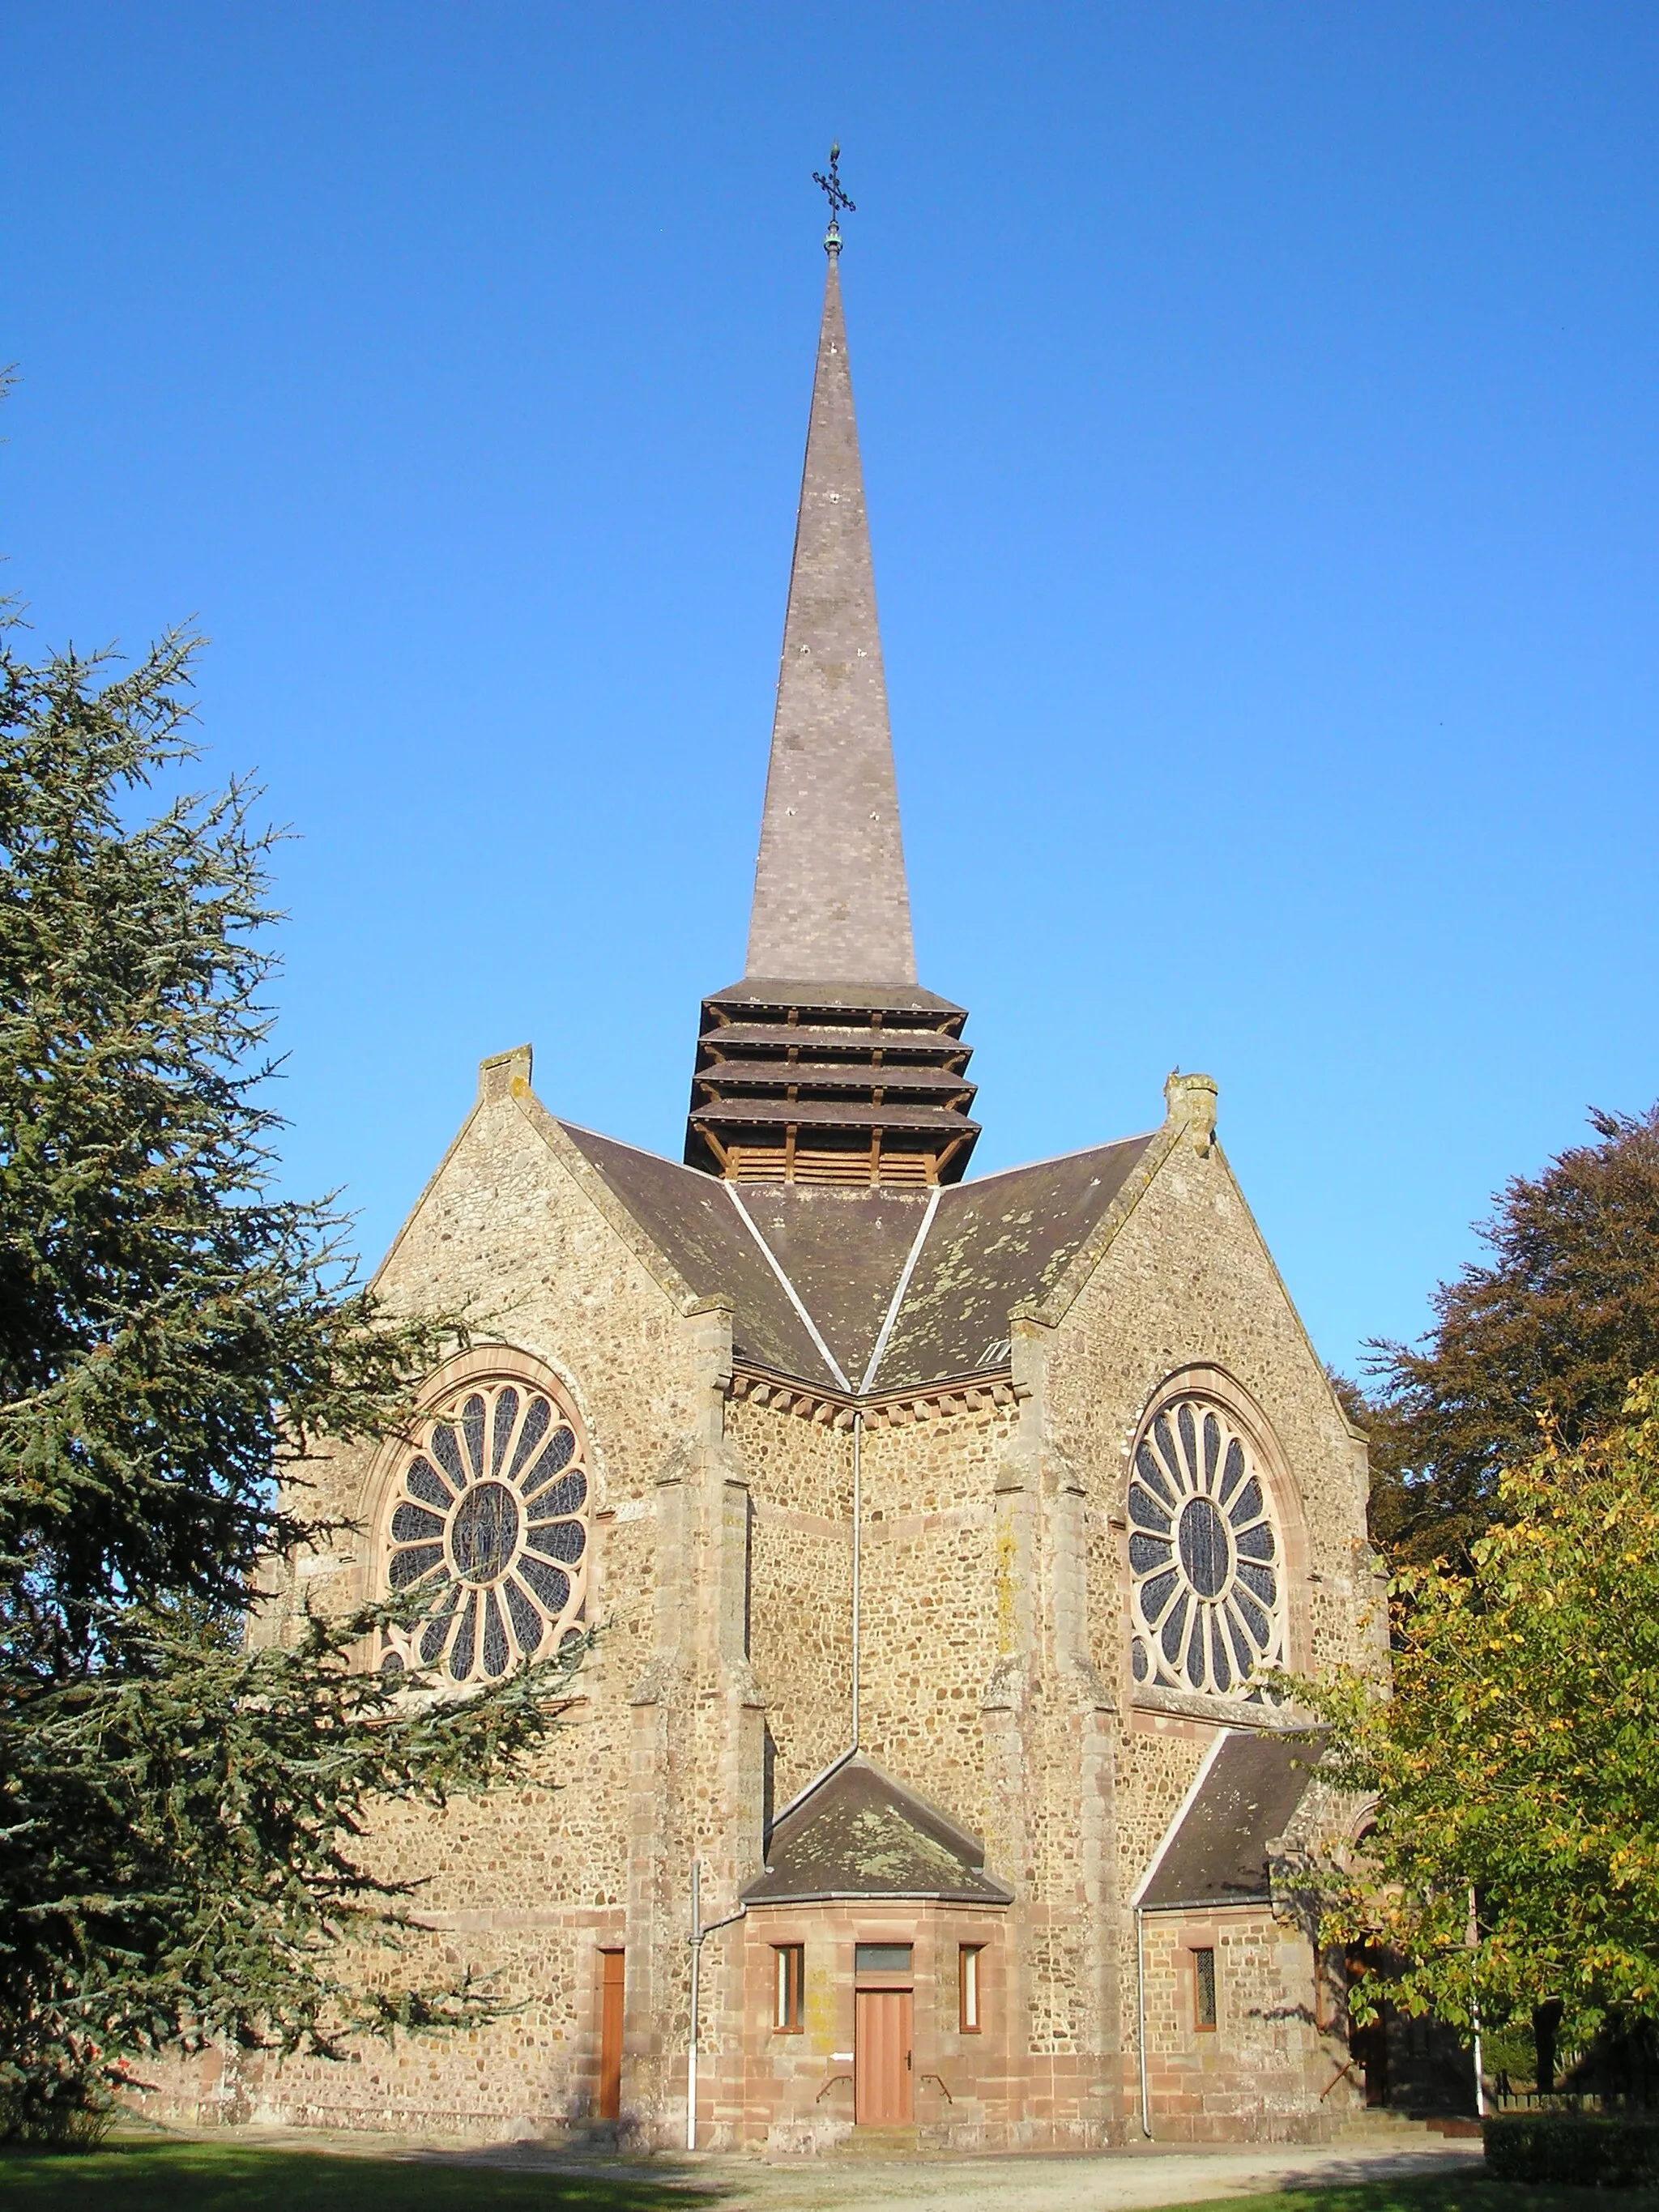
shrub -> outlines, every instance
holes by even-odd
[[[91,2148],[101,2142],[119,2115],[115,2102],[88,2081],[67,2078],[52,2083],[39,2077],[10,2082],[0,2078],[0,2142],[70,2151]]]
[[[1600,2187],[1651,2186],[1659,2184],[1659,2118],[1544,2113],[1488,2119],[1484,2129],[1487,2174],[1492,2179],[1532,2183],[1563,2183]]]

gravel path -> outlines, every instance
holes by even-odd
[[[1265,2146],[1218,2149],[1148,2147],[1104,2154],[862,2160],[842,2155],[805,2162],[763,2166],[731,2160],[684,2160],[688,2179],[706,2179],[721,2201],[748,2212],[1131,2212],[1291,2187],[1376,2181],[1456,2170],[1481,2156],[1480,2143],[1437,2141],[1431,2146]]]
[[[691,2205],[702,2200],[728,2212],[1135,2212],[1285,2189],[1346,2185],[1455,2172],[1481,2160],[1480,2142],[1409,2133],[1401,2142],[1360,2139],[1334,2145],[1142,2146],[1098,2154],[862,2158],[845,2154],[778,2161],[696,2154],[616,2161],[525,2146],[487,2149],[385,2136],[249,2128],[222,2132],[216,2138],[340,2154],[636,2179],[684,2188]]]

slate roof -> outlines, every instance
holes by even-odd
[[[1011,1309],[1025,1298],[1041,1299],[1052,1291],[1153,1139],[1146,1134],[946,1188],[884,1357],[879,1386],[888,1390],[957,1377],[1006,1364]]]
[[[1268,1901],[1272,1893],[1267,1844],[1285,1833],[1312,1778],[1310,1770],[1317,1754],[1307,1743],[1249,1731],[1233,1731],[1225,1735],[1196,1796],[1183,1808],[1164,1842],[1137,1901],[1146,1910]]]
[[[827,1012],[878,1010],[962,1021],[966,1019],[966,1008],[917,985],[795,979],[746,975],[738,982],[711,995],[709,1003],[736,1010],[747,1006],[780,1011],[793,1006]]]
[[[774,1184],[747,1186],[739,1191],[744,1204],[854,1388],[861,1378],[927,1208],[927,1191],[878,1187],[860,1189]]]
[[[857,1753],[838,1764],[780,1818],[768,1838],[765,1870],[742,1893],[744,1903],[799,1902],[832,1899],[922,1898],[955,1903],[1006,1905],[1012,1893],[984,1872],[984,1849],[976,1838]]]
[[[882,1049],[889,1064],[910,1059],[938,1060],[944,1057],[964,1065],[970,1049],[959,1037],[949,1037],[935,1028],[917,1029],[890,1024],[880,1028],[869,1025],[798,1024],[787,1041],[826,1061],[839,1054],[867,1060],[872,1050]],[[713,1052],[726,1054],[745,1048],[775,1049],[781,1041],[775,1022],[731,1023],[708,1033],[704,1041]]]
[[[706,1085],[728,1097],[734,1091],[750,1089],[771,1094],[800,1081],[801,1063],[780,1057],[727,1058],[700,1072]],[[951,1099],[971,1094],[975,1087],[962,1074],[933,1066],[913,1066],[902,1064],[881,1066],[880,1082],[887,1096],[906,1093]],[[812,1079],[817,1091],[838,1088],[854,1092],[872,1089],[870,1066],[825,1054],[813,1061]],[[773,1117],[789,1121],[801,1118],[775,1100],[770,1109]],[[860,1032],[875,1035],[884,1045],[892,1032]],[[784,1040],[774,1030],[770,1042],[780,1047]],[[725,1042],[716,1032],[714,1042]]]
[[[700,1297],[725,1292],[736,1302],[736,1349],[762,1367],[833,1391],[835,1379],[720,1182],[706,1175],[569,1123],[560,1125],[647,1236]]]
[[[714,1124],[721,1129],[742,1126],[778,1129],[791,1123],[804,1128],[874,1128],[978,1133],[978,1125],[942,1107],[892,1103],[875,1103],[815,1098],[791,1103],[780,1099],[750,1101],[725,1098],[718,1105],[706,1103],[694,1114],[696,1121]],[[870,1089],[870,1074],[866,1072],[863,1088]],[[844,1072],[837,1071],[836,1080],[844,1085]],[[951,1090],[959,1093],[965,1086],[955,1083]]]
[[[921,1387],[1006,1368],[1011,1308],[1051,1293],[1153,1139],[1146,1134],[942,1189],[873,1386],[883,1393]],[[769,1371],[824,1390],[839,1387],[722,1182],[710,1176],[565,1122],[565,1133],[697,1296],[729,1295],[735,1303],[734,1346],[738,1356]],[[735,1186],[749,1213],[854,1388],[858,1388],[927,1210],[927,1191],[886,1187],[842,1189],[787,1183]]]

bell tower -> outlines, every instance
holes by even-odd
[[[968,1115],[975,1087],[966,1078],[965,1010],[917,985],[869,538],[839,278],[841,190],[832,152],[827,273],[744,973],[741,981],[703,1000],[684,1157],[688,1164],[732,1181],[923,1188],[960,1179],[979,1130]]]

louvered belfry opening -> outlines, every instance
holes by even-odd
[[[689,1164],[734,1182],[925,1188],[961,1178],[975,1139],[963,1007],[917,985],[867,522],[839,281],[839,237],[832,233],[792,569],[744,979],[703,1000],[684,1157]]]
[[[784,1182],[857,1188],[879,1184],[924,1188],[960,1179],[979,1127],[967,1115],[975,1090],[965,1073],[971,1049],[960,1039],[965,1010],[915,987],[883,989],[745,982],[704,1001],[685,1158],[688,1163],[738,1182]]]

